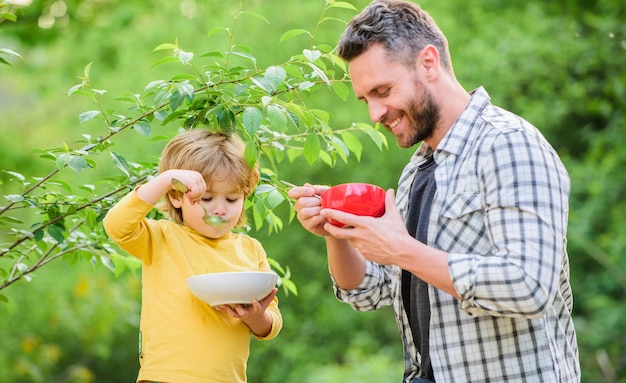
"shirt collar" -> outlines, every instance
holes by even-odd
[[[451,154],[459,154],[468,141],[475,125],[485,107],[490,106],[490,98],[484,87],[480,87],[470,92],[471,98],[469,103],[466,108],[449,130],[440,142],[437,148],[437,152],[445,152]]]

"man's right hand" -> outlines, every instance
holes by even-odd
[[[314,185],[306,183],[305,185],[292,188],[288,191],[288,196],[296,201],[295,206],[297,214],[297,218],[305,229],[314,234],[320,236],[325,237],[330,235],[324,228],[324,224],[328,222],[324,217],[320,215],[321,207],[321,197],[322,192],[328,189],[328,186]]]

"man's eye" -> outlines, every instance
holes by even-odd
[[[385,97],[389,95],[391,88],[383,88],[378,90],[378,96],[381,97]]]

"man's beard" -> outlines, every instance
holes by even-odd
[[[440,119],[440,112],[439,107],[432,94],[422,87],[420,94],[411,100],[408,111],[407,117],[409,121],[409,126],[411,129],[406,137],[396,137],[398,145],[403,148],[408,148],[432,136]]]

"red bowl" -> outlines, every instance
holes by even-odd
[[[321,196],[321,206],[324,208],[329,208],[338,210],[361,216],[381,217],[385,212],[385,190],[375,185],[364,183],[346,183],[344,184],[336,185],[323,192]],[[333,225],[341,227],[346,226],[342,223],[332,219],[328,221]]]

